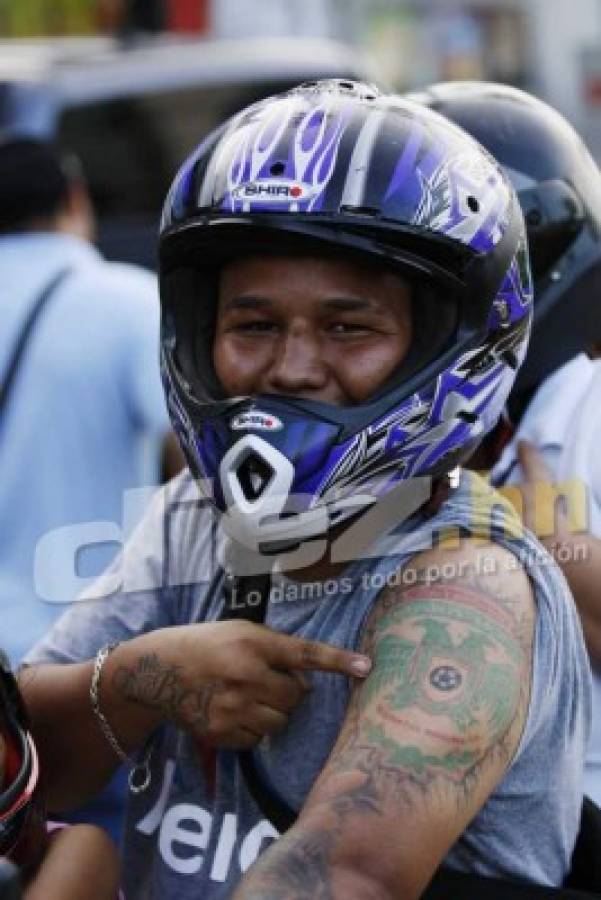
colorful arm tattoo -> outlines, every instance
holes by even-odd
[[[355,687],[340,737],[294,828],[267,851],[246,876],[236,894],[236,900],[302,900],[306,898],[417,898],[448,850],[476,814],[506,770],[520,740],[529,701],[534,605],[525,574],[515,569],[476,579],[469,569],[443,583],[425,584],[422,580],[407,589],[389,589],[381,595],[366,624],[361,649],[375,661],[371,673],[364,683]],[[352,871],[369,873],[369,880],[353,890]],[[498,560],[505,561],[505,551],[495,551]]]

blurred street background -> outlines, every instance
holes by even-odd
[[[100,245],[106,254],[153,265],[147,222],[155,229],[157,213],[168,183],[181,159],[215,123],[251,100],[309,78],[332,75],[369,78],[403,92],[443,79],[491,79],[525,88],[558,108],[582,134],[597,158],[601,158],[601,0],[348,0],[0,0],[0,129],[17,128],[56,135],[81,158],[100,220]]]

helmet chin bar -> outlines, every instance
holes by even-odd
[[[309,566],[321,560],[326,549],[325,539],[331,531],[373,506],[381,499],[381,486],[377,477],[367,482],[357,491],[345,496],[338,491],[323,497],[320,505],[308,510],[296,512],[289,509],[296,496],[289,492],[294,479],[294,466],[284,454],[256,434],[246,434],[235,443],[224,456],[220,469],[221,484],[227,510],[220,520],[223,530],[229,540],[224,566],[230,577],[247,578],[268,574],[277,569],[294,569]],[[393,514],[389,521],[384,517],[380,523],[384,530],[408,517],[429,500],[432,493],[432,482],[430,477],[416,477],[399,483],[389,499],[393,501]],[[379,477],[385,485],[391,475],[388,471]]]
[[[223,529],[229,538],[246,551],[244,566],[260,565],[263,572],[266,564],[264,559],[253,564],[252,558],[297,546],[301,543],[328,534],[329,518],[326,508],[321,506],[298,513],[284,511],[291,498],[290,490],[294,479],[294,466],[286,456],[262,438],[254,434],[246,434],[235,443],[224,456],[219,469],[220,478],[226,509],[221,521]],[[248,571],[236,574],[252,574]]]

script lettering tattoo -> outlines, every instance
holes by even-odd
[[[164,665],[156,654],[147,654],[139,658],[134,668],[121,667],[113,674],[113,684],[122,695],[149,708],[162,711],[168,720],[177,721],[185,721],[196,733],[201,733],[207,729],[210,700],[221,686],[213,684],[197,688],[190,688],[185,685],[181,676],[181,666]]]

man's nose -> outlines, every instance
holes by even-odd
[[[270,387],[277,392],[296,393],[296,392],[321,390],[327,383],[328,374],[327,362],[324,358],[323,351],[318,336],[312,330],[305,328],[295,328],[283,334],[278,342],[272,365],[269,372]]]

